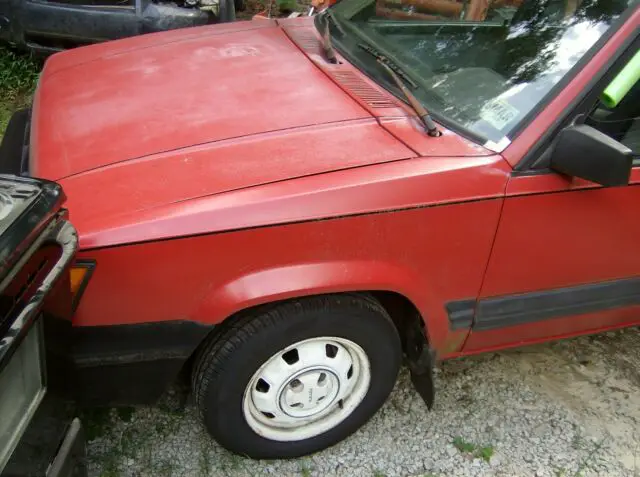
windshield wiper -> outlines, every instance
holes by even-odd
[[[385,61],[378,59],[377,61],[385,68],[392,77],[400,90],[402,91],[412,108],[416,113],[424,125],[427,131],[427,134],[432,137],[436,137],[441,136],[441,134],[426,108],[421,103],[405,85],[398,76]]]
[[[441,134],[426,108],[421,103],[406,86],[400,78],[400,76],[408,83],[415,88],[417,86],[414,81],[410,79],[402,69],[396,64],[383,55],[375,49],[365,44],[358,44],[359,47],[370,54],[375,57],[378,63],[385,68],[404,95],[412,108],[416,113],[425,127],[428,135],[434,137],[440,136]]]
[[[366,44],[359,43],[358,46],[361,49],[365,51],[378,60],[383,62],[400,77],[413,88],[417,88],[417,84],[396,64],[391,60],[374,48]]]
[[[322,19],[325,25],[322,35],[323,44],[322,44],[324,53],[326,58],[328,62],[333,63],[338,63],[337,57],[331,39],[329,22],[332,22],[340,32],[340,33],[344,35],[342,28],[336,21],[330,9],[327,9],[322,15]]]
[[[331,39],[329,27],[329,23],[328,20],[325,24],[324,31],[322,37],[323,42],[322,43],[324,53],[327,60],[330,63],[336,64],[338,62],[336,54],[332,44]]]

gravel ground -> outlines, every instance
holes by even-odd
[[[619,476],[640,477],[640,328],[625,330],[442,363],[438,372],[436,405],[430,413],[412,388],[406,368],[387,403],[366,426],[350,438],[329,449],[306,458],[288,461],[252,461],[228,453],[207,437],[191,404],[179,411],[160,408],[118,409],[86,416],[91,440],[88,447],[91,476],[243,476],[268,474],[282,476],[537,476]]]

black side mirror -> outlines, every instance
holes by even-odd
[[[582,124],[570,126],[560,132],[555,145],[551,153],[550,165],[551,169],[566,175],[578,177],[605,186],[615,186],[628,185],[632,168],[633,156],[631,150],[603,133],[587,125]]]

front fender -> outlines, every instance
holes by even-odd
[[[430,288],[424,277],[416,274],[413,270],[391,263],[372,261],[336,261],[330,262],[297,264],[266,269],[239,276],[219,287],[210,291],[194,312],[193,319],[200,322],[217,323],[238,312],[262,304],[305,296],[333,293],[365,291],[387,291],[401,294],[414,304],[424,318],[430,341],[438,342],[446,338],[447,328],[438,325],[438,314],[436,310],[431,310],[429,304],[437,301],[430,293]],[[427,317],[434,319],[427,323]],[[418,295],[414,290],[423,291]]]

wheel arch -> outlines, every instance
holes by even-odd
[[[204,338],[185,362],[181,374],[187,377],[198,354],[207,341],[213,338],[225,328],[247,314],[254,314],[273,306],[296,300],[322,295],[359,294],[375,300],[382,306],[392,319],[400,336],[405,354],[411,334],[419,329],[430,347],[437,347],[437,343],[445,337],[446,328],[439,326],[438,319],[428,313],[429,307],[438,306],[423,275],[419,276],[408,268],[387,262],[363,261],[337,261],[289,265],[243,274],[210,291],[193,312],[191,319],[198,322],[215,324],[214,329]]]
[[[428,310],[438,306],[435,294],[430,292],[430,286],[423,276],[417,274],[410,268],[393,263],[374,261],[357,261],[351,260],[286,265],[242,274],[211,290],[197,306],[190,317],[193,321],[210,324],[219,325],[229,321],[238,314],[250,312],[260,307],[311,296],[346,293],[367,294],[378,301],[392,318],[399,330],[407,320],[406,316],[419,317],[428,337],[431,330],[441,332],[441,327],[431,322],[437,319],[430,315]],[[438,342],[437,333],[429,339]]]
[[[400,335],[402,343],[403,351],[407,350],[408,343],[407,339],[410,333],[410,329],[417,326],[422,332],[427,343],[429,343],[429,331],[426,318],[409,298],[402,294],[394,291],[378,290],[369,290],[364,292],[372,297],[382,306],[392,319]]]
[[[184,363],[181,373],[183,380],[188,381],[194,362],[206,343],[227,328],[246,315],[257,314],[270,308],[294,301],[325,295],[335,296],[340,295],[358,295],[374,300],[387,312],[394,324],[400,337],[403,353],[407,352],[410,345],[411,333],[418,327],[424,334],[425,341],[429,344],[428,331],[424,318],[414,303],[406,296],[395,291],[387,290],[350,290],[328,293],[309,294],[290,297],[283,299],[259,303],[239,310],[227,317],[205,336]]]
[[[191,319],[198,322],[217,325],[222,323],[237,314],[258,306],[311,296],[344,293],[368,293],[377,299],[391,315],[406,306],[411,305],[427,325],[425,310],[436,301],[429,291],[430,287],[424,277],[417,274],[410,268],[392,263],[367,260],[350,260],[284,265],[242,274],[229,280],[207,293],[192,312]]]

